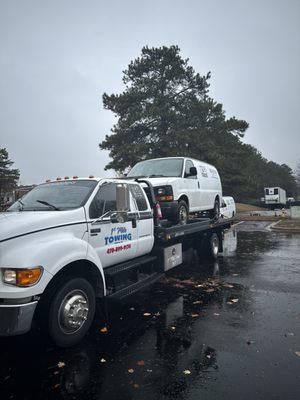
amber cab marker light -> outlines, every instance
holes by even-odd
[[[91,179],[95,177],[92,175],[89,176],[90,180]]]
[[[75,175],[74,177],[73,175],[73,179],[78,179],[78,176]]]
[[[48,183],[52,181],[50,179],[45,179],[47,180],[44,182]]]
[[[63,178],[60,177],[57,177],[56,180],[59,181]]]
[[[65,180],[70,178],[68,177],[70,176],[65,176],[64,178]]]
[[[3,281],[4,283],[12,285],[21,287],[32,286],[38,282],[43,272],[43,268],[41,267],[34,267],[36,268],[20,269],[12,269],[8,268],[3,270]]]
[[[36,268],[30,269],[26,269],[17,271],[17,285],[20,286],[31,286],[37,283],[39,280],[42,274],[42,270],[41,266]]]

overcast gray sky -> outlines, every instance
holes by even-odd
[[[127,0],[94,1],[64,0],[0,0],[0,147],[6,147],[21,172],[21,183],[38,183],[49,177],[69,175],[102,175],[104,166],[108,160],[108,154],[98,149],[98,144],[110,130],[114,121],[113,113],[103,110],[101,96],[104,91],[109,93],[122,91],[122,72],[131,60],[137,57],[143,45],[156,46],[178,44],[184,57],[189,57],[196,71],[202,73],[212,72],[210,95],[224,104],[227,115],[244,119],[251,123],[244,140],[256,146],[267,158],[280,163],[288,163],[293,169],[300,158],[300,77],[300,0],[294,0]]]

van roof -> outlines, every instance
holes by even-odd
[[[209,166],[216,169],[216,167],[206,162],[196,159],[195,159],[191,157],[186,157],[179,156],[175,157],[162,157],[150,159],[142,160],[139,162],[148,161],[156,160],[171,159],[187,159],[192,161],[199,162],[207,166]]]

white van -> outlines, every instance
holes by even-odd
[[[215,167],[211,165],[198,160],[182,157],[169,157],[142,161],[136,164],[131,170],[127,176],[130,177],[146,177],[154,187],[155,195],[161,206],[163,217],[178,223],[184,224],[188,222],[189,213],[193,213],[205,211],[210,211],[211,218],[219,218],[220,212],[220,206],[222,199],[222,189],[220,177]]]
[[[236,206],[233,197],[227,196],[223,196],[223,197],[220,210],[221,217],[228,218],[232,218],[235,216],[236,212]]]

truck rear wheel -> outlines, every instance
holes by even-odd
[[[219,250],[220,244],[218,235],[215,233],[213,233],[210,237],[207,242],[207,257],[212,260],[216,260],[218,257]]]
[[[57,286],[49,303],[47,322],[49,335],[54,343],[61,347],[68,347],[76,344],[85,336],[91,325],[95,314],[95,293],[91,284],[85,278],[74,278]]]
[[[220,246],[220,241],[218,236],[215,232],[208,237],[204,238],[201,242],[200,246],[197,248],[197,252],[200,259],[215,260],[217,260],[219,252]]]

